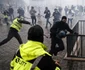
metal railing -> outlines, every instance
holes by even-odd
[[[75,26],[73,27],[73,31],[77,32],[79,34],[77,35],[71,35],[73,34],[67,35],[67,39],[66,37],[67,41],[66,39],[67,43],[67,56],[78,56],[78,54],[81,48],[81,53],[80,51],[81,55],[82,58],[82,51],[83,53],[82,47],[83,49],[82,44],[84,43],[82,43],[84,36],[85,38],[84,31],[84,27],[85,23],[84,25],[85,21],[85,20],[79,20]]]
[[[85,64],[83,64],[82,62],[85,62],[85,52],[84,51],[85,51],[85,31],[84,30],[85,30],[85,20],[80,20],[75,24],[72,29],[73,29],[73,31],[77,32],[78,33],[78,35],[69,34],[69,35],[67,35],[66,42],[67,42],[67,53],[64,58],[65,60],[68,60],[67,65],[68,66],[68,70],[84,70],[84,68],[82,66],[85,65]],[[78,68],[78,66],[81,66],[80,69]],[[76,65],[76,67],[74,65]],[[79,62],[80,62],[80,63]],[[79,64],[78,64],[79,63]],[[79,65],[80,64],[80,65]]]

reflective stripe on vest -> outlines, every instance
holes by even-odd
[[[17,56],[11,61],[11,65],[10,63],[11,67],[10,70],[30,70],[32,66],[32,63],[29,62],[22,59]],[[35,70],[41,70],[37,67],[35,67]]]
[[[20,18],[16,18],[13,22],[11,26],[10,27],[14,28],[19,31],[20,31],[21,27],[22,27],[22,23],[19,23],[18,20]]]

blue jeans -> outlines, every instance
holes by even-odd
[[[48,28],[48,22],[50,25],[51,27],[51,24],[48,17],[47,19],[46,17],[46,28]]]

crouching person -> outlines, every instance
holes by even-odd
[[[43,43],[44,39],[43,35],[44,35],[43,29],[38,25],[34,25],[36,26],[31,27],[28,32],[28,39],[27,43],[20,45],[19,49],[15,55],[14,56],[10,64],[10,70],[61,70],[61,68],[57,61],[54,61],[51,56],[46,50],[47,48]]]

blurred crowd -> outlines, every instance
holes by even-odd
[[[55,22],[60,21],[61,17],[61,16],[65,15],[63,16],[67,16],[68,20],[68,24],[71,23],[72,25],[72,22],[75,16],[81,16],[85,14],[85,6],[80,5],[74,6],[76,5],[67,6],[63,7],[59,6],[51,7],[53,8],[47,7],[43,7],[45,8],[34,6],[29,6],[23,7],[25,6],[21,7],[20,6],[18,7],[10,5],[9,6],[5,6],[2,4],[0,4],[0,10],[1,8],[0,13],[0,21],[2,25],[3,23],[3,22],[7,24],[7,26],[10,22],[11,21],[19,15],[25,18],[33,20],[31,22],[32,25],[35,25],[37,23],[35,22],[41,23],[42,19],[42,18],[46,19],[46,24],[45,28],[48,28],[48,24],[50,24],[50,26],[55,23]],[[50,20],[51,17],[52,23]]]

